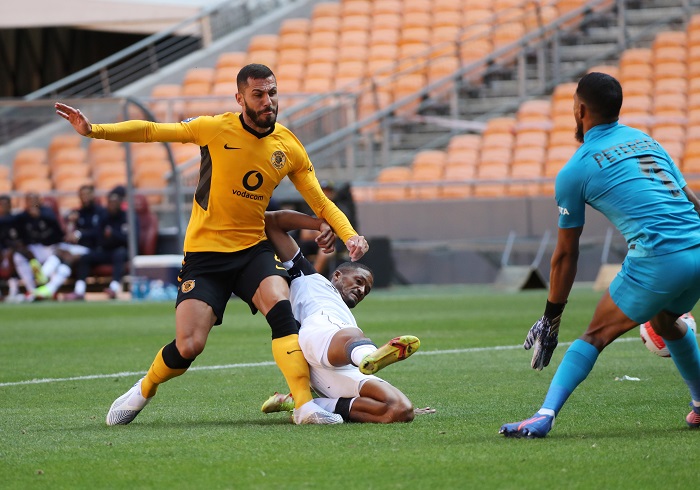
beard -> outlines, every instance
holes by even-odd
[[[584,141],[583,123],[577,123],[575,133],[575,138],[579,143],[583,143]]]
[[[275,124],[278,110],[277,107],[271,108],[273,114],[262,116],[256,112],[246,105],[245,112],[248,117],[257,127],[262,128],[269,129]]]

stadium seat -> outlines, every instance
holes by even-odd
[[[445,160],[445,167],[467,165],[472,166],[476,166],[480,160],[480,148],[456,148],[448,150]]]
[[[67,187],[66,186],[65,182],[75,179],[88,178],[91,173],[91,166],[85,162],[66,162],[53,168],[51,172],[51,177],[55,188],[59,189]]]
[[[485,150],[496,149],[506,149],[510,150],[513,146],[515,141],[515,135],[511,133],[484,133],[481,146],[482,152]]]
[[[398,45],[400,37],[400,32],[398,28],[390,27],[387,28],[382,27],[371,30],[368,46],[371,52],[373,46],[387,45],[396,47],[398,52]]]
[[[393,14],[400,15],[403,10],[403,4],[402,0],[375,0],[370,4],[372,4],[371,15],[375,17],[382,14]]]
[[[153,99],[164,99],[150,101],[149,108],[158,122],[170,122],[180,120],[183,106],[183,102],[179,100],[167,100],[170,99],[176,99],[182,96],[182,86],[177,84],[159,84],[153,87],[150,96]]]
[[[417,13],[430,13],[433,8],[433,4],[432,0],[403,0],[403,12],[404,16],[408,14]]]
[[[390,167],[382,169],[376,179],[378,186],[375,190],[375,200],[379,201],[392,200],[402,200],[408,198],[408,184],[411,179],[412,173],[409,167],[398,166],[396,167]]]
[[[53,137],[50,142],[48,147],[48,151],[49,155],[54,154],[61,150],[68,148],[81,148],[83,141],[83,137],[76,133],[69,133],[65,134],[60,134]]]
[[[283,20],[280,26],[279,33],[280,36],[284,36],[288,34],[301,34],[308,35],[310,28],[311,22],[309,18],[305,18],[288,18]]]
[[[27,179],[22,181],[14,186],[14,190],[20,192],[28,192],[45,193],[50,191],[54,188],[51,181],[48,177],[46,178],[41,178]]]
[[[192,84],[206,84],[210,85],[213,83],[215,72],[215,68],[210,68],[199,67],[195,68],[191,68],[187,70],[183,79],[183,87]]]
[[[453,136],[450,140],[448,144],[448,152],[450,153],[455,150],[462,149],[474,149],[478,150],[481,146],[481,136],[477,134],[463,134],[459,135]]]
[[[335,17],[339,17],[341,10],[341,6],[339,2],[321,2],[313,6],[312,12],[312,19],[319,18]]]
[[[8,176],[3,176],[5,177],[0,177],[0,193],[4,193],[2,194],[8,193],[13,190],[13,186]]]
[[[372,12],[372,2],[368,0],[342,0],[340,10],[341,17],[350,16],[360,15],[365,16],[369,16]]]
[[[633,79],[621,83],[623,89],[623,93],[625,97],[630,96],[636,96],[641,95],[645,96],[651,94],[654,89],[654,83],[649,79]]]
[[[217,59],[215,67],[217,71],[218,70],[224,68],[239,68],[245,65],[245,61],[247,53],[243,51],[233,51],[231,52],[225,52],[220,54]]]
[[[517,131],[515,136],[514,147],[516,149],[520,148],[533,147],[545,149],[549,143],[549,134],[547,130],[541,129],[523,129]]]
[[[82,163],[87,162],[87,150],[79,147],[67,147],[57,150],[56,152],[49,155],[49,167],[53,170],[65,164]]]
[[[12,182],[15,187],[20,187],[22,182],[26,180],[30,180],[38,178],[44,179],[49,177],[50,171],[49,167],[46,163],[40,162],[24,162],[24,163],[14,166],[12,172]],[[9,167],[1,166],[5,169]],[[6,174],[4,178],[9,177]]]
[[[655,35],[652,45],[652,49],[655,50],[662,48],[669,47],[673,48],[678,47],[686,48],[687,40],[687,33],[684,31],[661,31]]]
[[[241,67],[224,67],[216,70],[213,81],[213,85],[221,83],[236,83],[238,73]]]

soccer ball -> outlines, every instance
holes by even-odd
[[[660,336],[655,333],[650,324],[650,321],[640,325],[640,335],[643,342],[649,351],[659,356],[668,358],[670,355],[669,351],[665,344],[664,340]],[[693,332],[697,331],[696,326],[696,322],[691,313],[686,313],[680,317]]]

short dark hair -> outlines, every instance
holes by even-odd
[[[618,80],[608,74],[597,72],[591,72],[581,78],[578,84],[576,92],[580,100],[584,102],[590,109],[594,113],[598,115],[603,119],[612,121],[618,119],[623,99],[622,89]]]
[[[275,75],[270,68],[265,65],[253,63],[245,66],[240,70],[237,76],[237,87],[239,92],[243,90],[248,84],[248,78],[259,79],[265,79]]]
[[[343,273],[350,273],[357,270],[364,270],[368,272],[373,276],[375,276],[371,268],[364,264],[359,262],[344,262],[336,267],[336,271],[339,271]]]

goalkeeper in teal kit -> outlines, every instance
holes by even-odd
[[[679,318],[684,313],[692,310],[700,296],[700,203],[665,150],[644,132],[617,123],[623,97],[621,87],[616,78],[600,73],[589,73],[579,81],[574,98],[576,138],[583,144],[556,177],[555,195],[559,211],[558,239],[551,261],[550,289],[544,315],[531,327],[524,344],[525,349],[533,348],[532,368],[540,370],[547,366],[556,347],[561,317],[575,278],[579,249],[579,240],[585,222],[584,209],[586,204],[604,214],[619,230],[627,241],[628,252],[621,269],[599,302],[586,331],[567,350],[554,376],[540,410],[529,419],[502,425],[500,433],[509,437],[541,438],[546,436],[567,399],[591,371],[601,351],[622,334],[647,321],[665,341],[675,365],[690,390],[691,410],[685,420],[689,427],[700,428],[700,353],[695,335]]]

